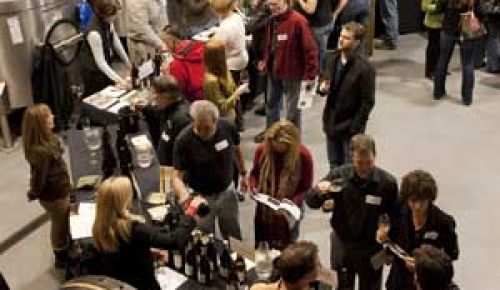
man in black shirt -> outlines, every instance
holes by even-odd
[[[230,236],[241,239],[241,232],[238,219],[238,203],[235,194],[230,188],[232,183],[234,166],[235,161],[240,174],[240,186],[243,191],[247,190],[248,184],[244,162],[240,147],[240,137],[235,127],[224,119],[219,119],[219,113],[217,107],[208,100],[195,101],[191,106],[190,112],[193,122],[181,132],[174,144],[174,170],[172,182],[174,192],[181,202],[189,198],[189,194],[186,186],[190,187],[193,191],[206,199],[211,210],[209,214],[198,222],[199,229],[209,232],[215,232],[215,218],[217,217],[220,230],[225,240]]]
[[[327,137],[327,153],[330,169],[350,162],[349,141],[353,135],[364,132],[371,111],[375,102],[375,69],[368,59],[359,53],[358,49],[364,34],[364,29],[362,25],[355,22],[348,22],[342,29],[338,44],[340,50],[327,53],[325,60],[325,66],[320,78],[320,93],[328,94],[323,114],[323,130]]]
[[[151,105],[141,108],[140,104],[136,104],[145,117],[154,146],[157,148],[157,154],[160,164],[164,166],[173,166],[173,153],[174,142],[177,136],[191,121],[189,114],[189,103],[183,97],[177,84],[176,80],[172,77],[167,75],[161,77],[155,78],[153,82],[153,93],[155,96],[156,105]]]
[[[380,290],[382,270],[374,270],[369,259],[383,248],[376,242],[376,234],[379,224],[379,218],[388,216],[391,225],[398,225],[398,189],[396,179],[389,173],[379,168],[374,165],[375,151],[375,142],[370,136],[360,134],[353,137],[352,146],[353,163],[335,168],[314,188],[308,194],[306,201],[309,206],[314,209],[321,207],[328,200],[333,200],[333,213],[331,219],[332,232],[331,239],[331,259],[332,269],[337,270],[339,274],[339,289],[354,289],[354,277],[357,272],[359,278],[360,290]],[[392,226],[388,235],[394,237],[397,230]]]

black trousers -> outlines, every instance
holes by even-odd
[[[435,29],[427,28],[428,37],[428,41],[426,49],[425,72],[425,76],[429,78],[433,77],[438,60],[440,52],[440,39],[441,29]]]
[[[355,282],[355,275],[358,274],[359,290],[381,290],[382,274],[382,268],[378,270],[373,269],[371,262],[371,255],[377,252],[377,250],[363,249],[353,249],[348,243],[344,243],[336,234],[334,229],[331,234],[331,265],[332,269],[337,271],[339,287],[337,288],[340,290],[353,290]]]

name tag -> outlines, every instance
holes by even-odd
[[[439,233],[438,233],[434,231],[429,231],[431,232],[426,232],[424,235],[424,239],[435,240],[439,237]]]
[[[277,35],[277,40],[280,41],[284,41],[288,40],[288,38],[287,34],[281,34]]]
[[[382,200],[382,198],[378,196],[368,195],[367,195],[365,200],[366,204],[376,205],[380,205]]]
[[[169,135],[164,132],[163,132],[161,136],[161,137],[165,142],[169,142],[170,140],[170,139]]]
[[[229,145],[227,140],[226,139],[224,140],[219,142],[215,144],[215,148],[217,151],[221,151],[227,148],[228,148]]]

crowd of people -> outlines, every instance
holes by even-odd
[[[100,273],[125,281],[140,289],[159,289],[154,274],[150,248],[180,248],[194,227],[214,234],[217,222],[223,240],[232,237],[243,239],[239,218],[238,192],[263,193],[280,200],[288,199],[304,212],[304,206],[331,212],[331,268],[337,272],[340,289],[353,289],[355,274],[359,279],[359,289],[381,289],[383,271],[373,265],[373,257],[381,252],[390,253],[386,244],[397,244],[408,254],[402,258],[390,255],[386,262],[392,265],[386,284],[386,289],[452,289],[453,268],[451,261],[458,259],[459,252],[454,219],[434,204],[438,194],[437,182],[427,170],[414,170],[404,175],[400,187],[393,174],[375,165],[376,151],[375,140],[364,132],[375,102],[376,69],[363,51],[370,0],[252,0],[248,2],[235,0],[183,1],[136,0],[132,1],[92,0],[94,16],[87,30],[81,56],[85,97],[111,85],[130,89],[130,81],[112,68],[112,60],[119,57],[128,69],[157,52],[169,53],[161,66],[162,75],[152,81],[153,104],[131,104],[133,110],[140,111],[146,122],[161,165],[173,167],[172,190],[184,213],[180,226],[175,232],[163,232],[130,213],[132,186],[126,177],[112,177],[104,181],[98,189],[96,218],[93,228],[93,243],[101,258]],[[446,97],[445,82],[454,45],[460,44],[462,69],[462,102],[470,106],[473,98],[474,70],[479,53],[480,38],[464,38],[461,32],[464,15],[478,19],[487,26],[486,67],[489,72],[499,73],[500,3],[496,0],[422,0],[428,39],[424,76],[434,81],[434,100]],[[55,133],[51,109],[39,103],[25,110],[22,131],[25,157],[31,167],[31,184],[27,199],[38,199],[51,218],[51,239],[57,267],[62,267],[75,255],[69,233],[70,183],[68,169],[62,157],[63,146]],[[302,221],[292,223],[287,213],[257,204],[255,214],[255,245],[264,241],[283,252],[276,265],[281,278],[277,283],[254,285],[252,289],[305,289],[315,280],[320,267],[317,247],[310,242],[298,240]],[[326,96],[322,120],[330,172],[318,183],[313,185],[313,159],[301,132],[308,129],[302,122],[298,96],[304,92]],[[254,139],[258,143],[251,168],[247,169],[241,146],[240,132],[245,130],[244,111],[261,92],[265,97],[266,126]],[[396,0],[381,0],[380,5],[385,34],[377,48],[395,50],[398,46],[398,17]],[[125,15],[126,33],[116,32],[116,15]],[[195,217],[201,202],[210,206],[210,213],[203,217]],[[283,102],[286,120],[279,120]]]

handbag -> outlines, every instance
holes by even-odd
[[[465,40],[470,40],[480,38],[486,35],[486,28],[479,20],[475,15],[473,7],[474,7],[474,0],[470,0],[470,10],[460,15],[460,21],[459,25],[460,33],[461,38]]]

